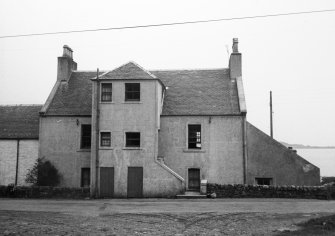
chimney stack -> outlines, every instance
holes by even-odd
[[[71,48],[69,46],[65,45],[63,47],[63,55],[60,57],[58,57],[58,66],[57,77],[57,81],[68,81],[68,80],[70,77],[72,71],[77,70],[77,64],[73,59],[73,52]]]
[[[239,53],[238,48],[238,38],[233,38],[233,41],[232,52],[230,56],[229,62],[230,76],[231,79],[236,78],[242,76],[241,60],[241,53]]]

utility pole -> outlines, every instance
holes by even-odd
[[[270,135],[272,139],[273,137],[273,118],[272,103],[272,91],[270,91]]]

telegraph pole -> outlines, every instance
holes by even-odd
[[[272,103],[272,91],[270,91],[270,135],[272,139],[273,137],[273,118]]]

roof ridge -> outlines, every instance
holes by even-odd
[[[95,73],[98,71],[94,70],[78,70],[74,71],[71,71],[75,73],[77,72],[81,73],[79,72],[88,72]],[[103,73],[111,70],[99,70],[99,72]]]
[[[182,68],[180,69],[149,69],[149,71],[195,71],[193,70],[201,71],[216,70],[229,70],[229,68]]]
[[[0,104],[1,107],[6,107],[13,106],[11,107],[16,106],[43,106],[43,104]]]

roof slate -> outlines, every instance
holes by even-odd
[[[105,74],[100,78],[121,79],[157,79],[163,82],[167,88],[164,101],[162,115],[239,115],[240,113],[238,98],[237,87],[235,80],[231,80],[229,74],[229,69],[184,70],[163,70],[145,71],[140,67],[133,63],[129,63]],[[90,79],[96,77],[96,72],[73,72],[68,82],[62,82],[57,91],[45,115],[87,116],[91,116],[92,94],[92,83]]]
[[[235,115],[240,114],[237,89],[235,79],[232,83],[229,76],[229,69],[209,69],[207,70],[183,70],[151,71],[154,74],[167,86],[162,115]]]
[[[101,77],[100,79],[126,79],[124,80],[131,79],[156,79],[156,77],[135,63],[133,62],[129,62],[109,72],[102,76]]]
[[[38,139],[39,133],[39,112],[43,105],[15,105],[13,106],[0,106],[0,139]]]
[[[72,72],[71,76],[68,82],[62,82],[58,88],[52,101],[45,115],[63,115],[70,116],[68,115],[79,116],[91,116],[92,98],[92,83],[91,79],[96,77],[96,72]],[[100,71],[100,75],[102,74]]]

